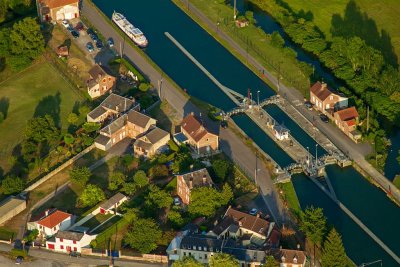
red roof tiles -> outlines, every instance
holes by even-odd
[[[333,92],[332,89],[329,88],[326,83],[322,83],[318,81],[310,88],[310,90],[319,100],[324,101],[329,96],[334,93]]]
[[[339,117],[341,121],[346,121],[354,119],[358,117],[359,117],[359,115],[355,107],[348,107],[350,108],[343,109],[336,112]]]
[[[65,6],[71,4],[76,4],[80,1],[78,0],[42,0],[41,2],[45,4],[47,7],[51,8],[55,8]]]
[[[197,142],[201,140],[207,133],[210,133],[193,114],[189,114],[189,115],[185,117],[182,121],[181,125],[182,127],[190,136],[193,139]]]
[[[53,213],[52,213],[38,222],[38,224],[48,228],[53,228],[59,224],[63,221],[72,216],[72,215],[58,210]]]

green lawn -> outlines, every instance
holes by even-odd
[[[289,208],[291,210],[296,214],[294,215],[299,215],[301,210],[301,209],[298,198],[293,185],[292,182],[287,183],[281,184],[279,186],[283,191],[285,201],[286,201]]]
[[[400,12],[400,1],[396,0],[355,0],[356,6],[358,6],[361,12],[366,14],[376,25],[379,31],[384,30],[389,33],[397,57],[400,57],[400,21],[397,16]],[[318,27],[326,34],[328,38],[332,38],[330,33],[332,18],[333,14],[338,14],[342,16],[345,13],[347,5],[350,1],[346,0],[291,0],[289,1],[285,1],[293,10],[297,12],[301,10],[313,12],[313,20]],[[356,14],[352,8],[347,8],[348,14]],[[353,26],[359,27],[363,26],[361,23]],[[350,16],[355,18],[355,15]]]
[[[42,61],[19,73],[7,80],[0,83],[0,110],[5,110],[7,115],[5,120],[0,126],[0,160],[0,167],[7,171],[9,167],[8,161],[10,154],[15,146],[22,140],[24,131],[27,121],[33,117],[48,114],[52,115],[64,128],[67,126],[66,118],[73,108],[75,103],[84,100],[74,89],[70,84],[66,82],[60,74],[48,63]]]
[[[14,236],[15,238],[16,233],[12,231],[2,227],[0,229],[0,240],[8,240],[13,239]]]

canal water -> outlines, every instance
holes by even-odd
[[[121,0],[93,0],[109,18],[114,10],[124,13],[128,19],[143,30],[149,40],[149,46],[145,51],[167,74],[191,95],[225,110],[233,109],[234,103],[227,97],[165,36],[163,32],[168,32],[173,36],[206,68],[224,85],[236,91],[246,95],[249,87],[255,96],[257,90],[261,90],[260,99],[264,99],[274,93],[268,86],[218,43],[171,2],[163,0],[131,1]],[[389,238],[390,234],[396,236],[399,209],[393,205],[383,193],[370,184],[357,172],[352,168],[341,171],[337,170],[328,174],[334,181],[336,193],[344,203],[350,207],[353,212],[369,208],[369,212],[355,213],[367,226],[376,229],[375,234],[383,240],[393,250],[399,247],[398,243]],[[379,259],[385,259],[384,266],[395,266],[386,253],[371,239],[347,217],[342,214],[330,200],[325,198],[321,191],[313,186],[304,176],[297,176],[293,179],[297,194],[303,207],[310,205],[320,206],[326,209],[329,222],[335,225],[344,237],[344,243],[350,257],[357,263]],[[294,161],[276,145],[273,141],[246,116],[242,115],[234,118],[235,122],[268,154],[279,164],[285,166]],[[297,140],[303,144],[313,145],[313,141],[308,140],[309,136],[297,128],[294,122],[278,108],[271,107],[271,111],[276,119],[283,121]],[[367,205],[362,201],[368,197],[375,205]],[[373,227],[385,220],[385,227]],[[352,190],[353,194],[346,194],[348,187]],[[351,244],[358,243],[358,249]]]
[[[388,156],[386,162],[384,172],[386,177],[391,180],[393,181],[396,175],[400,175],[400,164],[397,158],[399,156],[400,146],[400,130],[398,130],[391,136],[390,140],[392,144],[389,150]]]

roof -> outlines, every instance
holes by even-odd
[[[107,144],[110,140],[110,138],[104,135],[100,135],[95,139],[95,143],[96,143],[106,146]]]
[[[153,129],[144,136],[151,144],[155,144],[165,137],[170,135],[169,133],[157,127],[156,127]]]
[[[128,114],[128,121],[142,128],[145,128],[150,121],[155,119],[152,118],[146,115],[135,110],[131,110]]]
[[[58,210],[55,208],[50,208],[45,210],[40,213],[35,214],[30,217],[30,222],[35,222],[40,220],[44,218],[50,214],[55,212],[56,211]]]
[[[113,76],[109,68],[105,67],[106,66],[101,66],[97,64],[93,66],[89,71],[90,76],[94,79],[96,79],[100,77],[102,78],[103,77],[109,75],[109,76]]]
[[[296,263],[300,264],[304,264],[306,260],[306,256],[304,252],[303,251],[284,249],[279,249],[273,253],[276,260],[283,263],[292,264]]]
[[[176,141],[180,143],[183,143],[187,141],[188,140],[186,136],[181,132],[179,133],[174,134],[174,136],[173,136]]]
[[[310,88],[310,90],[316,97],[322,101],[323,101],[329,96],[335,92],[330,88],[328,87],[326,83],[322,83],[318,81]]]
[[[265,261],[266,253],[265,251],[248,249],[243,248],[239,247],[228,247],[224,246],[222,250],[223,253],[226,253],[231,255],[238,259],[239,261],[248,262],[246,263],[253,262],[261,263]]]
[[[339,117],[341,121],[345,121],[357,118],[359,116],[357,111],[355,107],[348,107],[350,108],[343,109],[336,112]]]
[[[109,199],[104,202],[100,205],[100,207],[105,209],[106,210],[113,208],[115,205],[123,199],[127,197],[121,193],[117,193]]]
[[[289,131],[284,125],[280,125],[278,124],[274,126],[274,130],[276,131],[281,135],[285,133],[288,133]]]
[[[102,115],[109,110],[114,110],[112,111],[123,113],[132,108],[132,107],[135,103],[135,99],[130,99],[111,93],[100,105],[87,114],[93,119],[95,119]]]
[[[56,238],[60,238],[68,240],[79,241],[80,241],[85,234],[80,232],[68,231],[58,231],[55,236]]]
[[[216,225],[212,231],[216,234],[219,235],[227,229],[232,224],[237,224],[241,227],[257,233],[261,235],[267,236],[268,229],[270,223],[266,220],[259,217],[248,214],[234,209],[229,207],[225,214],[224,218],[220,223]]]
[[[182,177],[188,187],[189,186],[191,181],[193,187],[205,186],[209,186],[213,184],[213,182],[206,168],[203,168],[198,170],[183,174],[177,175]],[[204,180],[205,177],[205,182]]]
[[[40,2],[44,3],[47,7],[52,8],[53,8],[65,6],[71,4],[75,4],[79,2],[79,0],[44,0]]]
[[[193,139],[197,142],[199,141],[208,133],[216,135],[212,133],[205,127],[204,123],[202,124],[200,119],[196,118],[196,116],[195,115],[191,113],[182,120],[181,126],[190,136]]]
[[[39,221],[38,220],[38,224],[48,228],[53,228],[58,225],[63,221],[72,216],[71,214],[61,211],[57,210]]]
[[[220,249],[223,241],[214,237],[210,237],[202,235],[187,235],[189,236],[184,236],[181,241],[180,246],[181,249],[188,249],[199,250],[200,246],[202,249],[200,250],[211,251],[217,251],[217,249]],[[196,247],[196,249],[193,248]]]
[[[122,128],[124,125],[125,127],[126,117],[127,117],[126,114],[118,118],[102,129],[101,130],[100,132],[103,133],[108,134],[112,134],[116,132]]]
[[[0,214],[4,215],[5,214],[21,204],[26,202],[25,200],[17,198],[18,197],[11,196],[9,197],[0,203]]]

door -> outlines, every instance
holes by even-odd
[[[105,214],[105,210],[102,208],[100,208],[100,212],[101,214]]]
[[[46,244],[48,245],[48,249],[50,249],[54,250],[55,249],[55,245],[53,244]]]

